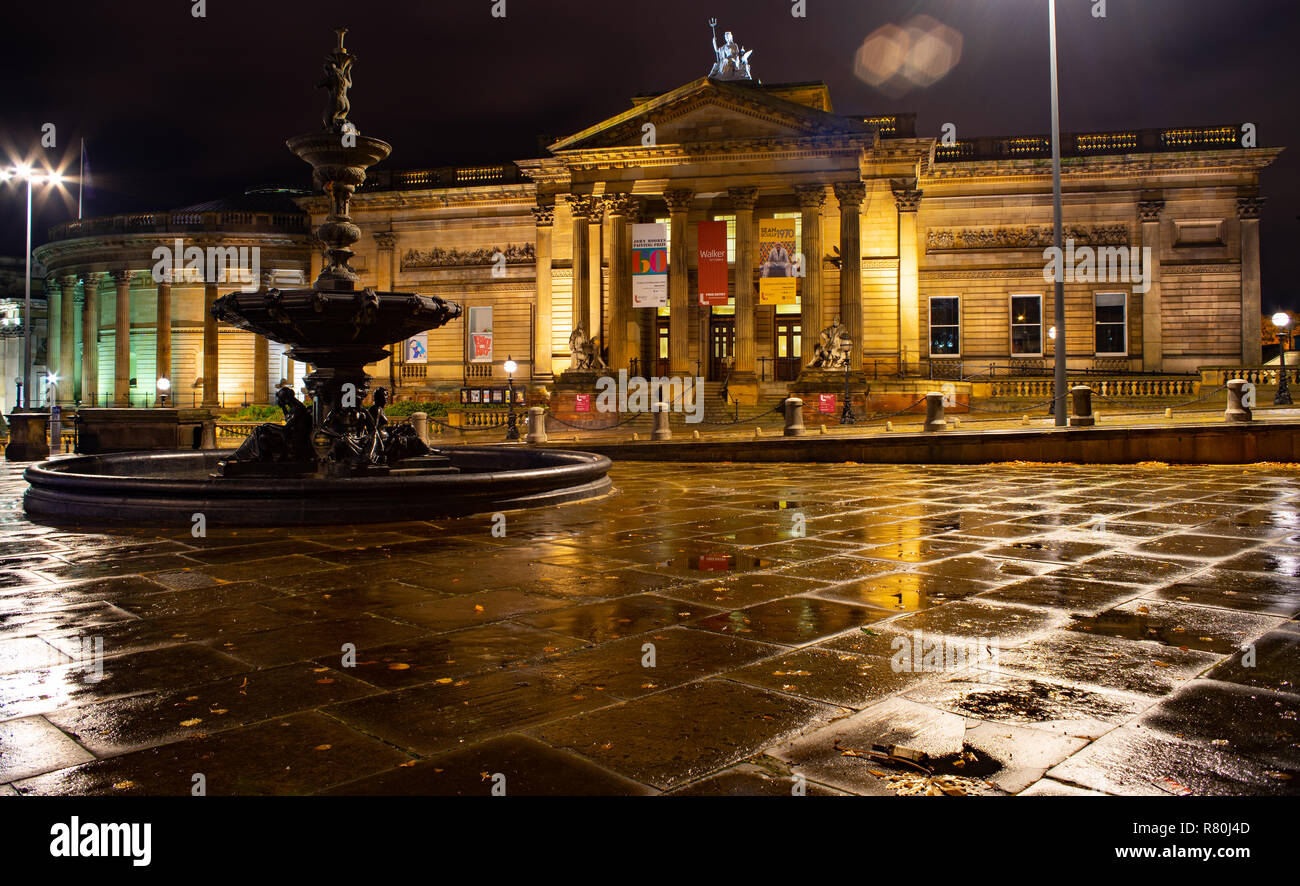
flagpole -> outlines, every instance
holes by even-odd
[[[78,180],[78,220],[82,220],[82,195],[84,186],[85,168],[85,155],[84,138],[80,139],[80,166]]]

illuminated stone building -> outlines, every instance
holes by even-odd
[[[806,364],[819,331],[841,317],[854,342],[852,364],[869,378],[896,375],[967,377],[990,365],[1032,372],[1052,359],[1052,284],[1044,279],[1044,248],[1052,244],[1050,146],[1043,136],[954,140],[918,135],[913,115],[867,116],[837,113],[824,83],[765,84],[700,79],[666,93],[635,97],[628,109],[551,144],[545,155],[502,165],[398,171],[378,167],[352,200],[353,219],[364,231],[354,266],[373,288],[434,294],[463,304],[463,318],[429,334],[417,361],[396,357],[373,372],[403,399],[453,398],[462,387],[501,382],[507,354],[519,364],[518,379],[540,394],[569,366],[569,336],[580,319],[593,331],[610,369],[721,379],[747,402],[778,398]],[[1150,257],[1124,277],[1066,282],[1069,366],[1118,373],[1193,371],[1201,366],[1260,363],[1259,176],[1281,149],[1243,146],[1242,126],[1219,126],[1070,134],[1062,137],[1065,236],[1113,261],[1121,249]],[[187,245],[257,245],[273,282],[298,285],[315,277],[322,261],[308,234],[327,212],[324,196],[253,192],[241,198],[165,213],[86,220],[58,226],[38,253],[62,309],[57,367],[81,380],[78,397],[139,401],[154,394],[159,356],[168,353],[173,390],[185,402],[266,402],[276,383],[301,376],[277,348],[208,320],[203,307],[235,284],[159,284],[150,277],[152,248],[182,237]],[[804,264],[796,305],[758,305],[756,235],[761,218],[793,217]],[[655,310],[631,306],[629,227],[638,220],[669,223],[669,306]],[[700,307],[696,286],[696,223],[710,218],[727,222],[731,282],[728,306]],[[475,363],[470,324],[491,332],[491,361]],[[99,339],[89,361],[79,354],[88,330]]]

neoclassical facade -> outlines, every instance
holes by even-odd
[[[635,97],[628,110],[551,144],[546,155],[505,165],[400,171],[377,168],[352,200],[353,219],[363,233],[354,265],[371,287],[436,294],[466,307],[462,319],[429,334],[421,362],[405,360],[400,345],[391,364],[373,369],[404,398],[454,398],[459,389],[503,381],[507,355],[520,365],[516,378],[541,395],[568,366],[570,333],[582,321],[612,370],[721,379],[748,403],[782,393],[808,363],[818,332],[839,318],[854,343],[851,368],[871,378],[914,375],[970,376],[989,366],[1034,369],[1053,357],[1052,284],[1044,279],[1044,249],[1052,244],[1050,144],[1039,136],[946,141],[917,135],[910,115],[870,117],[836,114],[824,83],[768,84],[701,78],[664,94]],[[1120,373],[1193,371],[1201,365],[1252,365],[1260,362],[1259,176],[1281,149],[1244,146],[1240,126],[1066,134],[1062,140],[1065,233],[1078,250],[1096,253],[1105,272],[1067,276],[1065,340],[1070,367]],[[326,198],[310,194],[279,205],[283,212],[195,211],[64,224],[39,251],[63,310],[58,361],[80,375],[83,400],[150,387],[165,364],[179,392],[198,379],[202,402],[265,401],[268,389],[300,372],[272,347],[209,320],[203,308],[224,290],[216,284],[165,287],[148,276],[150,246],[178,237],[262,246],[262,267],[278,283],[314,279],[322,261],[307,232],[326,217]],[[796,304],[759,304],[757,232],[765,218],[793,218],[803,259]],[[656,309],[632,306],[630,227],[641,220],[668,224],[668,305]],[[728,305],[701,306],[697,286],[697,222],[725,220],[730,283]],[[475,361],[470,323],[490,323],[492,361]],[[78,356],[87,329],[95,331],[100,347]],[[1136,263],[1118,275],[1117,258],[1131,255]]]

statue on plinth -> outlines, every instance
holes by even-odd
[[[724,32],[724,43],[720,46],[716,39],[716,19],[710,19],[710,26],[713,31],[712,43],[715,56],[715,62],[708,76],[710,79],[725,80],[752,80],[749,58],[753,50],[746,51],[743,47],[736,44],[730,31]]]
[[[848,367],[853,343],[847,328],[837,315],[832,324],[821,331],[819,335],[819,341],[815,348],[813,360],[808,364],[809,368],[834,370]]]
[[[595,342],[587,335],[584,322],[579,322],[569,338],[569,345],[571,356],[571,370],[583,372],[596,372],[608,370],[607,366],[596,348]]]

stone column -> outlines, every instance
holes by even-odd
[[[670,373],[675,376],[689,377],[694,375],[689,360],[689,283],[686,251],[688,217],[694,194],[690,189],[671,189],[664,192],[664,198],[670,212],[670,229],[668,287],[670,314]]]
[[[630,220],[639,216],[638,200],[627,194],[616,194],[607,198],[606,203],[611,225],[610,250],[609,323],[608,362],[613,372],[629,368],[631,359],[639,354],[640,338],[631,296],[631,267],[630,262],[631,240]]]
[[[269,405],[270,401],[268,386],[269,362],[269,340],[263,336],[251,332],[254,338],[253,373],[253,386],[252,403],[259,405]],[[261,288],[264,293],[275,286],[274,272],[270,271],[262,271]],[[389,286],[382,284],[379,291],[389,291]]]
[[[58,387],[58,400],[61,405],[70,405],[75,401],[76,381],[76,337],[75,328],[76,308],[75,303],[77,280],[75,276],[70,275],[59,278],[60,298],[59,370],[61,381]]]
[[[908,187],[892,189],[899,215],[899,257],[898,298],[900,362],[915,362],[928,357],[928,347],[923,351],[920,346],[919,325],[920,304],[919,287],[919,246],[917,236],[917,212],[923,191]],[[861,368],[855,364],[853,368]]]
[[[130,406],[130,335],[131,321],[130,288],[133,272],[128,269],[118,269],[110,272],[116,288],[115,315],[114,405],[120,407]]]
[[[865,197],[865,184],[860,180],[834,183],[833,188],[839,204],[840,216],[840,245],[841,257],[840,280],[840,320],[846,327],[852,340],[850,369],[860,371],[862,367],[863,336],[861,281],[860,207]]]
[[[206,407],[219,406],[218,383],[219,354],[218,335],[218,323],[212,313],[212,307],[218,296],[217,283],[205,283],[204,289],[203,316],[203,390],[202,405]]]
[[[552,239],[555,206],[553,197],[539,197],[538,204],[532,210],[536,227],[535,268],[536,284],[536,300],[535,335],[533,356],[532,380],[538,383],[548,383],[553,379],[552,356],[553,311],[552,302]]]
[[[83,366],[82,398],[84,403],[91,406],[95,405],[98,398],[98,373],[99,305],[98,291],[100,282],[100,272],[89,272],[83,275],[84,299],[82,320],[83,336]]]
[[[175,381],[172,377],[172,326],[171,283],[169,277],[156,282],[156,358],[155,369],[156,379],[166,378],[170,382]],[[169,400],[173,405],[177,405],[175,390],[168,388]]]
[[[603,348],[607,346],[602,320],[603,296],[602,266],[603,260],[603,226],[606,202],[604,197],[592,199],[592,213],[588,220],[588,287],[589,285],[587,327],[592,337],[598,341],[598,347]]]
[[[581,324],[589,338],[596,338],[600,331],[591,328],[589,319],[591,315],[590,296],[590,271],[589,220],[595,211],[594,198],[574,195],[569,200],[572,219],[572,321],[574,328]]]
[[[1139,216],[1141,221],[1141,245],[1151,249],[1149,266],[1146,270],[1150,275],[1150,287],[1142,296],[1143,371],[1151,372],[1161,371],[1163,355],[1162,328],[1162,301],[1160,276],[1161,258],[1160,216],[1164,206],[1164,200],[1145,200],[1138,203]]]
[[[394,265],[396,252],[397,234],[391,231],[378,232],[373,235],[377,245],[376,277],[377,289],[381,292],[393,291],[395,287]],[[388,378],[387,384],[390,396],[390,402],[395,402],[399,371],[398,367],[405,342],[398,342],[388,346],[389,356],[384,362],[384,368]],[[257,399],[258,403],[266,402],[265,399]]]
[[[821,225],[823,208],[826,198],[825,185],[796,186],[802,216],[801,249],[805,274],[802,281],[801,306],[801,362],[805,365],[811,358],[809,345],[818,341],[817,337],[824,324],[822,302],[822,279],[823,249]]]
[[[756,367],[755,314],[756,302],[753,276],[757,243],[754,210],[757,200],[758,190],[754,187],[736,187],[728,190],[731,205],[736,217],[734,284],[735,296],[735,345],[732,381],[754,386],[757,378]]]
[[[1237,206],[1240,228],[1241,254],[1241,304],[1242,360],[1244,365],[1253,366],[1262,364],[1261,317],[1261,280],[1259,234],[1259,219],[1264,199],[1256,194],[1237,198]]]
[[[45,280],[46,311],[46,326],[47,334],[45,363],[48,375],[59,377],[54,392],[61,390],[61,383],[65,375],[61,359],[61,299],[56,293],[56,282],[52,277]]]

